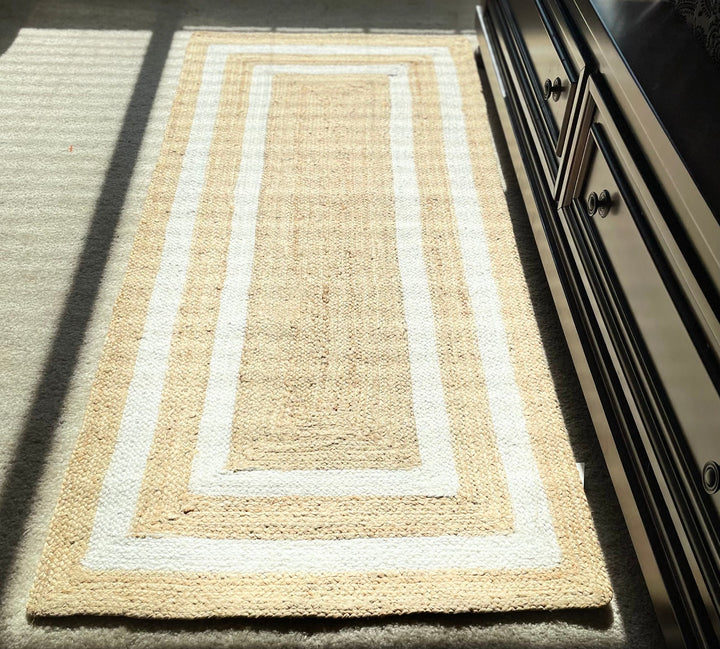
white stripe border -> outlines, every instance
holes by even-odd
[[[412,103],[406,65],[255,65],[250,82],[250,99],[244,132],[253,136],[243,143],[242,158],[235,194],[235,211],[229,247],[227,272],[223,288],[204,408],[199,427],[197,454],[194,459],[189,485],[192,492],[212,496],[262,497],[267,496],[403,496],[407,495],[454,496],[459,486],[442,386],[428,279],[423,259],[419,192],[413,152]],[[390,88],[390,138],[394,184],[397,250],[408,339],[412,394],[421,466],[407,470],[273,470],[233,471],[224,468],[231,447],[233,422],[247,314],[259,196],[264,167],[264,147],[272,81],[275,74],[301,75],[376,74],[388,76]],[[223,58],[208,56],[208,84],[201,87],[202,102],[218,101],[221,88]]]
[[[504,466],[515,517],[514,533],[481,537],[417,537],[332,540],[277,540],[213,539],[186,537],[136,538],[128,536],[154,431],[154,422],[138,421],[126,407],[111,464],[103,483],[88,551],[82,564],[96,570],[129,569],[246,573],[265,572],[330,572],[417,569],[498,569],[557,566],[560,552],[523,417],[520,393],[514,378],[497,291],[492,276],[489,255],[470,160],[459,85],[452,57],[447,48],[297,45],[211,45],[207,51],[213,55],[254,54],[432,56],[439,86],[446,160],[468,286],[476,324],[477,337],[488,387],[488,398],[499,454]],[[195,217],[186,200],[193,188],[180,182],[166,233],[165,247],[190,245],[179,237],[174,223]],[[173,322],[169,322],[169,333],[145,331],[140,349],[165,368]],[[127,399],[145,399],[158,389],[149,374],[136,368]],[[180,176],[205,178],[201,150],[188,144]],[[157,294],[167,291],[174,293],[183,289],[163,283],[159,275],[151,299],[151,308]],[[198,102],[193,124],[215,118]],[[183,278],[182,267],[171,268]],[[209,141],[196,143],[209,149]]]

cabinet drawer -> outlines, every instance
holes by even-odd
[[[642,209],[633,215],[634,196],[628,195],[619,169],[613,170],[614,161],[606,157],[611,151],[600,123],[595,122],[590,131],[586,149],[587,167],[584,179],[579,185],[579,218],[585,220],[584,227],[595,240],[600,263],[606,265],[616,283],[608,285],[608,290],[617,290],[624,298],[641,340],[636,342],[644,346],[695,459],[696,478],[700,479],[706,461],[720,460],[720,396],[682,319],[645,240],[637,222],[644,217]],[[712,498],[718,504],[718,494]]]
[[[527,81],[526,92],[528,101],[534,102],[542,117],[542,124],[551,142],[554,153],[558,158],[562,155],[567,137],[572,103],[578,88],[579,74],[578,66],[571,58],[554,16],[547,9],[542,0],[507,0],[501,4],[521,63],[521,72]]]
[[[676,266],[660,242],[655,224],[663,219],[648,194],[623,142],[596,87],[591,83],[576,141],[580,161],[560,212],[560,220],[574,246],[586,292],[589,296],[618,384],[608,388],[623,396],[636,433],[660,482],[674,504],[677,530],[691,551],[692,561],[699,557],[705,575],[720,575],[718,524],[720,509],[720,367],[689,291]],[[706,585],[715,598],[720,595],[717,578]]]

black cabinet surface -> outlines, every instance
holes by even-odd
[[[477,10],[478,60],[486,69],[545,270],[594,423],[659,618],[670,646],[705,647],[720,646],[720,221],[716,211],[719,111],[711,125],[706,123],[720,96],[720,69],[699,44],[688,45],[688,26],[674,14],[670,3],[599,0],[488,0]],[[688,68],[704,76],[687,96],[673,99],[673,84],[657,61],[670,59],[674,41],[667,41],[669,30],[676,30],[684,74],[677,60],[671,67],[681,89],[688,84]],[[665,48],[654,61],[644,61],[637,44],[642,43],[646,54]],[[701,143],[693,139],[693,132],[706,138]]]

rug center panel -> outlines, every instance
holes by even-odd
[[[263,177],[256,228],[255,251],[228,469],[259,469],[406,468],[420,464],[413,412],[408,347],[396,246],[392,164],[389,133],[390,101],[388,78],[383,75],[304,75],[276,74],[272,79]]]

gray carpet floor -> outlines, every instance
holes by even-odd
[[[181,2],[125,0],[17,2],[4,0],[0,2],[0,428],[0,647],[299,647],[575,647],[661,647],[662,642],[649,599],[574,375],[502,141],[498,139],[498,158],[506,173],[507,193],[519,248],[577,460],[587,463],[586,489],[617,597],[603,610],[491,615],[427,615],[347,621],[292,619],[163,622],[95,618],[28,620],[23,610],[66,465],[80,426],[90,387],[162,137],[188,37],[191,29],[407,31],[473,34],[473,3],[465,0],[337,1],[316,2],[257,0],[233,3],[218,0]]]

